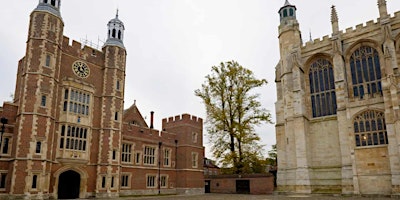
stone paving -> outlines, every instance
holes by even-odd
[[[119,200],[294,200],[298,199],[311,200],[342,200],[340,199],[349,200],[382,200],[397,199],[399,198],[381,197],[369,197],[347,196],[341,196],[307,195],[299,195],[295,194],[291,195],[252,195],[230,194],[206,194],[202,195],[194,195],[190,196],[184,195],[157,196],[137,197],[131,197],[119,198]]]

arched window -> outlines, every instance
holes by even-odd
[[[51,4],[52,6],[56,6],[56,1],[55,0],[51,0]]]
[[[365,94],[370,94],[371,98],[374,94],[378,94],[382,95],[381,74],[379,56],[378,52],[374,49],[368,46],[362,46],[353,52],[349,60],[350,64],[352,81],[353,87],[353,93],[354,97],[358,97],[363,100]]]
[[[45,2],[47,5],[48,1],[49,0],[44,0],[44,4]]]
[[[119,29],[118,34],[118,39],[121,39],[121,31]]]
[[[115,38],[116,36],[116,29],[113,29],[112,32],[112,38]]]
[[[335,115],[337,110],[336,98],[334,80],[334,74],[332,64],[328,60],[324,59],[318,59],[312,63],[310,69],[309,74],[310,92],[311,96],[312,112],[313,117],[318,117],[331,115]]]
[[[283,17],[287,17],[288,13],[287,15],[287,10],[285,8],[283,11]]]
[[[356,146],[366,146],[383,145],[388,144],[388,139],[386,129],[386,125],[384,116],[383,112],[372,110],[368,110],[355,117],[353,124],[354,129]]]
[[[289,16],[294,16],[294,12],[292,8],[290,8],[289,11]]]

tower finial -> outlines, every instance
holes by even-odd
[[[119,9],[117,7],[116,16],[117,20],[119,16]]]
[[[334,22],[338,22],[338,17],[336,9],[334,5],[332,5],[331,10],[331,22],[333,23]]]
[[[312,42],[313,41],[312,38],[311,29],[309,29],[309,41]]]
[[[331,10],[331,16],[332,30],[333,34],[337,34],[339,32],[338,17],[336,9],[334,5],[332,5]]]
[[[378,4],[380,16],[382,18],[386,18],[388,15],[387,11],[386,0],[378,0]]]

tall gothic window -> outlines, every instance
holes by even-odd
[[[331,115],[335,115],[336,113],[337,107],[335,90],[334,79],[334,74],[332,64],[327,60],[321,58],[312,63],[310,68],[309,77],[310,89],[312,109],[312,113],[313,117],[319,117]]]
[[[350,58],[350,63],[351,73],[353,88],[353,93],[354,97],[358,97],[362,100],[366,94],[370,94],[370,96],[374,96],[374,94],[382,94],[381,75],[380,64],[378,52],[374,49],[367,46],[363,46],[354,51],[354,52]]]
[[[368,146],[381,145],[388,144],[388,140],[384,115],[384,113],[382,112],[372,110],[368,110],[355,117],[353,122],[354,128],[356,146]]]

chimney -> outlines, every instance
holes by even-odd
[[[150,114],[151,114],[150,121],[150,129],[153,129],[154,127],[153,123],[154,125],[153,121],[154,123],[154,111],[151,111]]]

